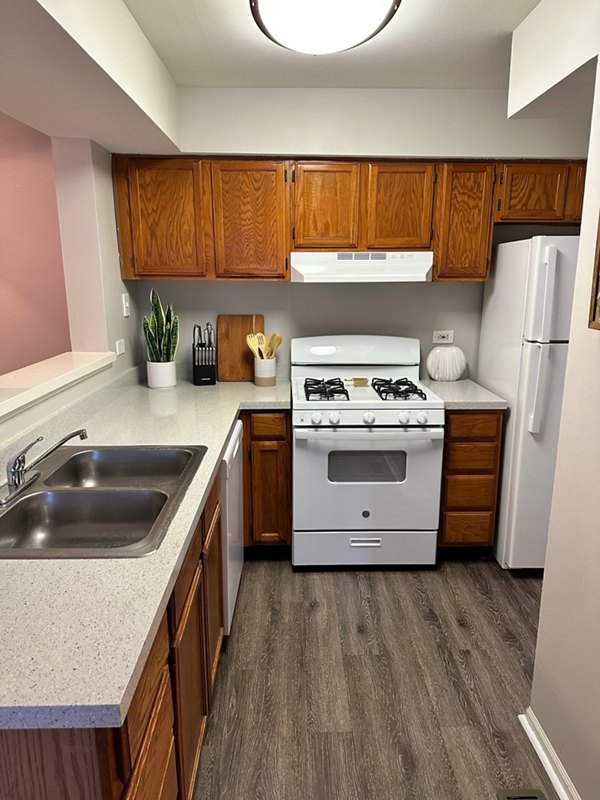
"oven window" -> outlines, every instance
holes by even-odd
[[[378,451],[330,451],[328,457],[328,481],[339,483],[399,483],[404,481],[406,477],[406,469],[407,455],[405,451],[392,450],[394,451],[376,450]]]

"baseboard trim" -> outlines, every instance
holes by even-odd
[[[528,707],[524,713],[518,716],[520,722],[524,729],[536,752],[555,789],[561,800],[583,800],[574,785],[555,750],[532,709]]]

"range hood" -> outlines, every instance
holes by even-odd
[[[424,282],[432,280],[433,251],[397,252],[291,252],[291,281],[309,283],[368,283],[391,282]]]

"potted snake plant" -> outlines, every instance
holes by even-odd
[[[179,337],[179,319],[171,304],[164,310],[158,294],[154,288],[150,294],[151,313],[149,318],[144,315],[143,322],[143,327],[147,348],[147,365],[148,387],[153,388],[164,388],[176,386],[176,365],[175,358]]]

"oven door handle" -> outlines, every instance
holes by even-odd
[[[385,433],[381,431],[373,432],[360,429],[354,432],[346,430],[335,429],[331,430],[327,429],[296,429],[294,435],[297,440],[307,440],[356,441],[364,440],[375,441],[403,441],[426,440],[438,440],[444,438],[444,428],[433,428],[432,429],[404,430],[389,429]]]

